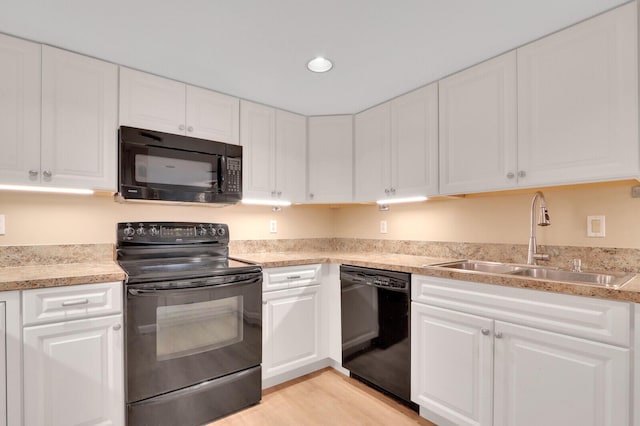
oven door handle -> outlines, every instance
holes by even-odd
[[[163,287],[164,286],[159,286],[148,288],[131,288],[127,289],[128,294],[135,296],[152,296],[157,295],[160,293],[164,294],[175,293],[183,293],[197,291],[207,289],[215,289],[235,286],[256,284],[261,282],[262,278],[262,274],[258,276],[243,280],[219,284],[209,280],[195,282],[190,286],[181,288],[177,288],[169,286]]]

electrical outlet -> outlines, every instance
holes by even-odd
[[[270,223],[269,227],[270,233],[277,233],[277,221],[275,220],[271,220]]]
[[[5,215],[0,215],[0,235],[5,235]]]
[[[387,221],[385,220],[381,220],[380,223],[380,233],[385,234],[388,232],[387,229]]]
[[[587,237],[605,237],[605,215],[599,215],[597,216],[587,216]]]

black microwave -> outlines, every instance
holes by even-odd
[[[242,200],[242,146],[137,128],[121,126],[119,130],[119,196],[125,200],[148,200],[196,203],[219,203],[232,204]]]

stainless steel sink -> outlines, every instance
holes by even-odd
[[[557,281],[562,281],[580,283],[609,287],[618,289],[633,278],[636,274],[612,273],[601,273],[577,272],[547,268],[532,268],[530,269],[524,269],[511,273],[514,275]]]
[[[551,267],[514,264],[484,261],[463,260],[433,265],[434,266],[456,269],[465,271],[483,273],[502,274],[540,279],[594,285],[618,289],[636,276],[632,273],[609,273],[575,272]]]
[[[496,262],[464,260],[462,261],[457,261],[434,265],[435,266],[478,272],[500,274],[509,274],[523,270],[527,266],[509,264]]]

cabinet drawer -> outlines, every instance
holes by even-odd
[[[263,291],[267,291],[290,288],[310,285],[320,283],[321,277],[321,264],[307,265],[288,267],[266,269],[264,272]]]
[[[116,314],[122,312],[122,282],[103,283],[29,290],[23,292],[23,322],[25,326],[50,322],[85,318],[104,315]]]
[[[623,302],[501,286],[425,276],[412,275],[412,300],[418,302],[491,318],[574,336],[627,347],[630,345],[630,304]]]

